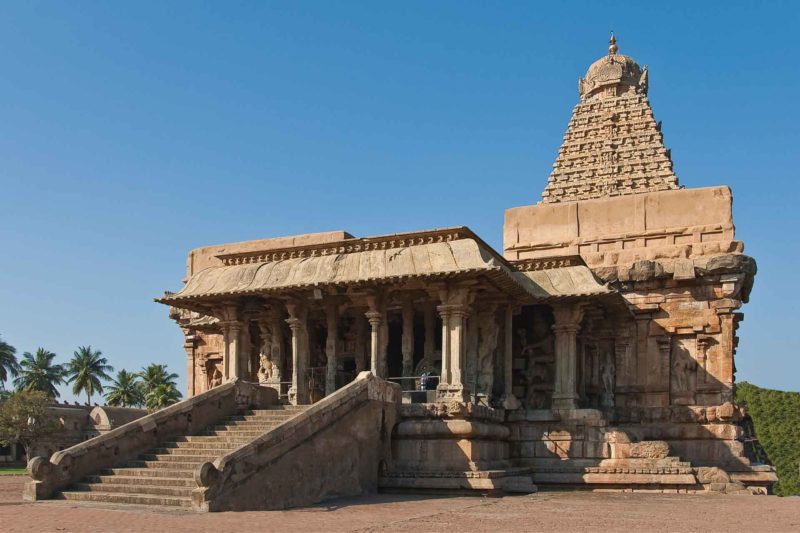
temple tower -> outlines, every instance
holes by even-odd
[[[594,62],[579,83],[580,103],[575,107],[547,185],[542,195],[542,202],[549,203],[676,189],[680,187],[674,173],[669,151],[664,147],[660,124],[656,123],[648,98],[648,67],[641,68],[631,57],[617,53],[616,40],[612,33],[608,54]]]

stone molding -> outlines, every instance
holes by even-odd
[[[324,256],[329,255],[355,253],[376,250],[396,249],[435,243],[449,242],[466,238],[475,238],[474,234],[465,228],[458,229],[445,229],[405,234],[396,234],[383,236],[351,239],[333,245],[329,244],[321,244],[291,247],[275,250],[221,254],[216,256],[226,266],[246,264],[276,262],[289,259]]]

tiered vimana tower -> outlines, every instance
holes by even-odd
[[[544,203],[589,199],[645,192],[679,189],[678,181],[673,171],[669,150],[664,147],[660,124],[655,121],[648,97],[648,67],[642,68],[631,58],[617,53],[616,39],[612,36],[608,55],[591,64],[585,77],[579,80],[580,103],[575,107],[551,174],[542,196]]]

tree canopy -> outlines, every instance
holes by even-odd
[[[107,386],[107,392],[105,396],[107,404],[112,406],[133,407],[141,407],[144,403],[144,394],[141,382],[138,379],[138,375],[127,371],[123,369],[118,372],[116,379],[111,380],[111,384]]]
[[[16,348],[0,339],[0,389],[4,388],[4,384],[10,377],[14,377],[18,375],[19,365],[16,356]]]
[[[24,448],[27,456],[31,460],[31,448],[42,439],[60,429],[60,425],[53,417],[48,415],[47,410],[53,403],[52,397],[45,392],[34,390],[24,390],[12,394],[0,407],[0,445],[12,445],[19,442]]]
[[[749,414],[752,418],[758,440],[766,452],[771,462],[775,465],[779,479],[774,488],[775,494],[786,496],[800,494],[800,392],[786,392],[761,388],[746,382],[742,382],[736,385],[736,397],[737,401],[746,403]]]
[[[182,395],[178,390],[176,384],[177,374],[169,372],[166,365],[153,363],[144,368],[138,375],[141,379],[145,402],[146,407],[151,410],[156,410],[167,406],[180,400]]]
[[[110,380],[109,372],[113,372],[113,368],[102,355],[101,350],[92,350],[91,346],[81,346],[74,353],[66,368],[67,382],[73,385],[72,392],[77,395],[83,392],[87,394],[88,403],[91,404],[91,398],[94,393],[103,393],[103,386],[101,380]]]
[[[60,364],[54,364],[55,354],[43,348],[38,348],[34,355],[29,352],[25,352],[19,364],[18,376],[13,380],[15,386],[18,390],[31,391],[42,391],[52,398],[58,398],[60,395],[56,387],[64,382],[65,369]]]

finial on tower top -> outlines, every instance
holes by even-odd
[[[618,49],[616,42],[616,39],[614,34],[612,30],[609,42],[610,46],[609,47],[609,55],[615,55]]]

